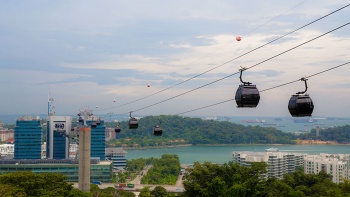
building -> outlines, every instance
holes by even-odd
[[[101,159],[99,160],[105,160],[105,149],[106,145],[105,140],[105,129],[104,120],[102,120],[98,117],[94,116],[90,116],[86,121],[86,124],[90,126],[91,126],[91,157],[97,157]]]
[[[106,128],[105,133],[105,140],[108,141],[112,139],[115,139],[116,137],[116,133],[114,129],[115,128]]]
[[[0,147],[0,158],[11,156],[13,157],[14,153],[14,145],[12,144],[1,144]]]
[[[47,130],[46,139],[46,158],[53,159],[68,159],[69,157],[69,138],[66,136],[70,133],[72,125],[72,118],[69,116],[56,116],[52,114],[50,114],[46,119],[46,126]]]
[[[14,149],[14,159],[41,159],[41,155],[42,133],[42,127],[40,123],[39,117],[28,116],[24,116],[16,120],[16,123],[14,135],[15,144]]]
[[[240,152],[232,152],[232,161],[239,164],[243,166],[250,166],[252,162],[263,162],[268,163],[267,172],[264,176],[267,178],[274,177],[279,179],[283,178],[284,175],[288,173],[293,172],[300,167],[303,166],[305,154],[299,153],[276,152],[259,152],[244,151]]]
[[[115,171],[124,170],[122,169],[126,167],[126,151],[125,151],[121,148],[106,148],[106,160],[113,162],[113,170]]]
[[[0,160],[0,174],[12,172],[25,171],[31,171],[35,173],[49,173],[54,172],[63,174],[67,176],[69,182],[78,182],[78,160],[73,159],[67,160],[62,159],[58,160],[50,159],[39,159],[17,160],[13,159],[11,160]],[[101,161],[98,159],[91,159],[90,175],[90,180],[97,180],[103,182],[111,182],[112,178],[112,162],[106,161]]]
[[[339,183],[343,182],[343,178],[349,180],[350,178],[349,170],[350,166],[350,154],[328,154],[322,153],[319,155],[309,155],[305,157],[304,162],[304,172],[310,174],[314,173],[315,174],[320,173],[318,172],[323,171],[328,174],[332,175],[332,181],[335,183]]]
[[[3,142],[7,142],[9,138],[10,139],[14,138],[14,132],[11,128],[10,130],[7,128],[3,128],[3,123],[0,122],[0,141]]]

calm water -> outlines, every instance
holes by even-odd
[[[127,154],[126,155],[127,159],[148,158],[152,157],[159,158],[164,154],[176,154],[179,156],[181,164],[191,164],[197,161],[203,163],[201,162],[207,161],[215,163],[226,163],[232,160],[232,156],[231,155],[233,151],[248,151],[263,152],[267,149],[273,147],[270,145],[238,145],[236,146],[194,146],[182,147],[170,148],[156,149],[134,150],[126,150]],[[279,145],[274,147],[279,149],[280,152],[296,152],[312,154],[326,153],[337,154],[335,153],[344,154],[350,154],[350,145]]]

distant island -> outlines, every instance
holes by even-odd
[[[252,144],[338,144],[336,143],[346,144],[350,143],[350,126],[348,125],[325,129],[319,129],[318,136],[315,128],[308,133],[297,134],[288,132],[284,132],[273,127],[252,126],[252,125],[245,126],[227,121],[213,120],[209,120],[198,118],[193,118],[169,115],[163,115],[159,116],[148,116],[140,119],[138,129],[131,130],[127,128],[127,121],[116,123],[106,123],[106,127],[113,127],[120,123],[121,132],[117,133],[117,137],[107,142],[107,146],[112,147],[121,147],[129,149],[137,149],[155,147],[157,148],[196,145],[215,145]],[[159,123],[160,118],[162,123],[160,126],[163,130],[163,136],[153,136],[152,131],[155,124]]]

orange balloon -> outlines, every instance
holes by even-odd
[[[236,40],[239,41],[241,41],[242,37],[240,36],[236,36]]]

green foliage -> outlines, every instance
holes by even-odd
[[[73,188],[70,192],[68,197],[91,197],[91,194],[90,193],[82,192],[81,190]]]
[[[336,141],[339,143],[350,143],[350,125],[344,125],[346,126],[341,126],[324,129],[321,129],[319,134],[321,135],[317,136],[316,135],[316,129],[313,129],[309,132],[311,133],[307,133],[300,135],[300,139],[306,140],[309,139],[315,140],[317,139],[325,141]]]
[[[148,116],[139,120],[139,128],[136,130],[131,130],[127,128],[128,121],[121,122],[122,132],[117,134],[117,139],[110,140],[107,144],[109,146],[120,146],[123,144],[127,144],[130,148],[135,144],[142,146],[159,146],[166,145],[183,144],[187,143],[196,145],[197,144],[272,144],[276,143],[285,144],[292,144],[297,137],[291,133],[286,133],[271,127],[249,126],[245,126],[225,121],[203,120],[199,118],[193,118],[165,115],[160,116]],[[154,125],[159,124],[159,118],[162,122],[161,127],[163,130],[163,134],[161,137],[152,135]],[[114,126],[118,123],[109,123],[109,126]]]
[[[285,175],[283,179],[279,180],[275,178],[266,179],[262,176],[266,171],[266,163],[252,163],[252,167],[245,167],[231,163],[220,166],[208,162],[202,163],[204,164],[195,163],[193,168],[187,170],[188,174],[185,177],[184,185],[185,189],[184,196],[215,196],[260,197],[274,197],[278,196],[289,197],[341,197],[345,196],[350,197],[350,181],[344,180],[344,183],[336,184],[331,181],[331,176],[323,172],[316,174],[306,174],[302,171],[298,170],[292,173]]]
[[[73,188],[73,186],[67,182],[67,177],[61,174],[51,173],[35,174],[31,172],[16,172],[0,175],[0,190],[9,195],[7,196],[63,196],[61,197],[69,196]]]
[[[164,187],[160,186],[156,186],[151,192],[151,195],[155,197],[166,197],[168,196],[168,192],[167,191]]]
[[[169,184],[174,185],[180,172],[181,168],[180,162],[178,156],[176,155],[165,154],[159,159],[155,158],[154,160],[153,158],[153,167],[149,170],[148,170],[147,174],[142,177],[141,182],[143,184]]]
[[[147,165],[152,164],[153,160],[153,158],[143,159],[145,158],[140,158],[138,159],[127,160],[126,163],[126,167],[128,171],[134,171],[139,172]]]
[[[266,163],[253,163],[250,168],[240,166],[237,164],[228,163],[230,164],[224,164],[221,166],[207,162],[201,164],[196,162],[193,168],[187,169],[188,173],[185,177],[184,185],[185,189],[184,196],[223,196],[221,197],[229,196],[252,196],[256,195],[256,189],[258,185],[264,180],[260,178],[262,173],[266,172]]]
[[[142,188],[140,192],[139,197],[151,197],[151,192],[149,187],[145,187],[143,188]]]

